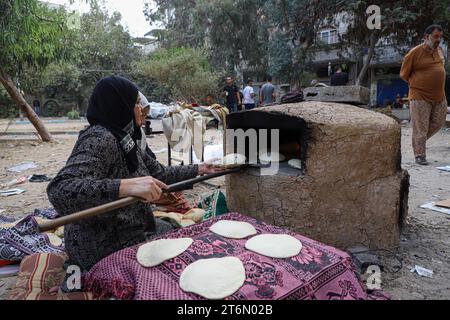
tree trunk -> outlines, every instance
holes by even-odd
[[[370,45],[367,56],[366,60],[365,60],[362,68],[356,80],[355,85],[360,85],[365,77],[370,65],[370,63],[374,55],[375,51],[376,44],[378,41],[378,37],[376,33],[377,32],[372,32],[370,36]]]
[[[12,99],[20,109],[27,117],[36,129],[38,133],[44,142],[55,142],[51,134],[46,128],[43,123],[34,111],[26,101],[15,85],[10,76],[0,71],[0,81]]]

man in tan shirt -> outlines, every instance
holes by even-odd
[[[425,31],[424,42],[411,50],[404,58],[400,73],[400,77],[409,84],[409,95],[412,129],[413,127],[412,142],[416,163],[423,165],[427,165],[426,154],[426,141],[441,129],[445,122],[447,111],[447,102],[445,94],[445,80],[446,76],[445,67],[445,60],[443,50],[439,45],[443,36],[443,32],[441,27],[437,25],[431,25]]]

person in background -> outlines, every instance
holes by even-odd
[[[137,142],[143,153],[147,153],[148,155],[154,159],[156,159],[156,156],[148,146],[146,138],[146,134],[144,128],[146,121],[146,119],[150,112],[150,104],[147,98],[140,91],[139,93],[140,100],[141,114],[141,124],[142,124],[140,128],[141,132],[141,139],[136,141]]]
[[[273,77],[269,76],[267,78],[267,82],[261,87],[260,92],[260,104],[263,106],[270,104],[274,103],[275,102],[276,96],[275,91],[275,87],[272,83],[272,78]]]
[[[214,104],[213,97],[212,95],[207,95],[206,99],[205,100],[207,106],[210,106]]]
[[[401,98],[400,94],[397,94],[396,99],[394,103],[394,106],[392,106],[396,109],[401,109],[403,108],[403,104],[404,104],[402,99]]]
[[[348,74],[345,71],[344,73],[341,66],[337,66],[335,70],[335,72],[331,77],[330,82],[331,86],[344,86],[348,84],[349,80]]]
[[[33,106],[35,113],[39,116],[41,116],[41,110],[40,101],[36,99],[36,100],[33,101]]]
[[[445,91],[445,83],[446,77],[444,51],[440,46],[443,35],[443,30],[441,26],[437,25],[432,25],[427,27],[424,33],[424,42],[409,51],[403,61],[400,72],[400,77],[409,84],[409,105],[411,116],[411,121],[413,130],[412,137],[412,144],[416,163],[420,165],[428,165],[426,158],[426,141],[439,131],[445,123],[447,111],[447,101]]]
[[[223,90],[223,92],[226,97],[226,107],[229,109],[230,113],[237,112],[238,110],[238,105],[241,104],[241,100],[238,87],[234,85],[233,80],[231,77],[227,77],[226,80],[226,85]]]
[[[253,85],[253,80],[249,79],[246,86],[243,90],[243,104],[245,108],[245,110],[250,110],[256,107],[254,99],[256,95],[254,92]]]

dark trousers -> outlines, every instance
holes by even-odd
[[[256,106],[254,103],[252,104],[244,104],[245,108],[245,110],[250,110],[255,108]]]
[[[230,113],[236,112],[238,111],[237,104],[238,103],[230,103],[232,104],[227,104],[227,108],[229,109]]]

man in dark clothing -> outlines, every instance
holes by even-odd
[[[39,116],[41,116],[41,112],[40,101],[38,100],[34,100],[33,103],[33,107],[35,111],[35,113]]]
[[[338,66],[335,72],[331,77],[331,81],[330,82],[331,86],[343,86],[347,85],[349,81],[348,74],[345,72],[343,72],[341,67],[339,66]]]
[[[231,113],[236,112],[238,111],[237,107],[241,104],[241,100],[238,87],[237,86],[233,84],[233,80],[231,77],[227,77],[226,81],[226,85],[223,90],[226,97],[226,105],[230,112]]]

